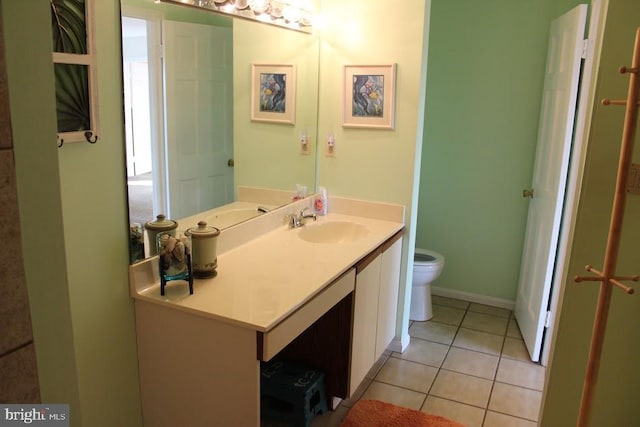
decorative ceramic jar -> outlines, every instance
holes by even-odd
[[[205,221],[199,221],[197,227],[187,229],[186,234],[191,237],[192,243],[192,265],[194,277],[199,278],[209,278],[215,276],[217,265],[217,237],[220,233],[219,229],[212,226],[208,226]]]
[[[155,221],[150,221],[145,224],[145,229],[147,233],[147,247],[149,251],[148,256],[152,256],[157,254],[157,237],[159,233],[168,232],[175,234],[175,231],[178,225],[176,221],[168,219],[162,214],[158,214]]]

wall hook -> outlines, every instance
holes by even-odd
[[[62,147],[64,143],[64,139],[62,138],[58,135],[57,138],[59,142],[57,145],[58,148],[61,148]]]
[[[98,135],[90,131],[86,131],[84,134],[85,137],[88,143],[94,144],[96,143],[98,139]],[[95,138],[91,139],[92,135]]]

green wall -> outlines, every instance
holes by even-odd
[[[79,389],[71,311],[69,284],[67,273],[58,160],[58,150],[56,146],[56,122],[54,108],[53,66],[51,60],[51,44],[49,0],[26,2],[19,0],[2,0],[1,4],[5,45],[13,139],[24,259],[38,369],[41,397],[43,401],[71,403],[74,425],[80,425],[81,415]]]
[[[262,187],[290,191],[292,195],[298,184],[305,185],[311,193],[315,185],[315,156],[300,154],[299,136],[304,130],[310,137],[310,153],[315,153],[318,110],[318,78],[319,44],[317,36],[283,29],[279,27],[244,20],[236,19],[233,25],[234,62],[234,154],[235,164],[234,177],[236,186]],[[252,84],[251,64],[295,64],[296,85],[295,102],[295,124],[268,123],[251,121]]]
[[[472,1],[468,0],[432,0],[425,116],[416,246],[434,250],[444,255],[447,265],[434,286],[511,301],[516,295],[528,205],[520,194],[531,182],[548,39],[548,31],[551,21],[580,2],[576,0],[544,0],[533,2],[505,0]]]
[[[557,328],[541,422],[541,426],[548,427],[575,425],[578,411],[594,315],[598,285],[593,283],[577,285],[572,281],[575,274],[583,275],[585,264],[592,264],[600,270],[603,262],[613,197],[624,115],[624,107],[605,107],[597,103],[593,112],[580,203],[567,276],[565,280],[560,319]],[[590,426],[624,427],[638,424],[640,417],[640,398],[638,394],[640,341],[637,327],[640,323],[640,300],[637,295],[627,295],[614,287],[610,309],[591,421]],[[623,65],[630,66],[635,32],[640,25],[640,3],[635,0],[609,0],[609,5],[595,97],[596,101],[604,98],[625,99],[627,94],[629,77],[620,75],[616,70]],[[630,195],[627,201],[617,271],[619,275],[640,274],[640,261],[637,243],[640,238],[640,196]],[[633,162],[640,162],[640,138],[636,137]]]
[[[133,307],[128,288],[127,219],[125,185],[119,21],[119,1],[96,1],[96,34],[101,130],[97,144],[67,143],[60,149],[56,148],[55,108],[51,59],[50,1],[3,0],[2,5],[6,32],[7,56],[21,217],[23,226],[25,264],[30,297],[42,398],[43,402],[70,403],[72,426],[134,426],[142,424],[140,407]]]

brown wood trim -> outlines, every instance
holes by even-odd
[[[363,270],[372,262],[382,253],[381,246],[379,246],[359,261],[357,262],[355,266],[356,270],[356,275],[357,275]]]
[[[404,232],[404,228],[397,232],[391,237],[384,242],[381,246],[382,253],[388,249],[398,240],[403,236]]]
[[[394,244],[398,240],[403,236],[404,232],[404,228],[397,232],[392,236],[371,252],[355,264],[356,271],[356,275],[366,268],[375,258]]]
[[[256,345],[257,351],[257,360],[262,360],[263,356],[263,345],[264,336],[263,332],[257,331],[256,332],[256,341],[257,347]]]

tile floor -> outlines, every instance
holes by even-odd
[[[469,427],[536,427],[544,380],[544,367],[531,362],[512,312],[508,310],[449,298],[432,296],[434,318],[425,322],[410,322],[411,343],[404,353],[386,352],[374,367],[351,399],[342,402],[335,410],[314,419],[312,427],[338,427],[352,405],[360,398],[376,399],[451,418]]]

